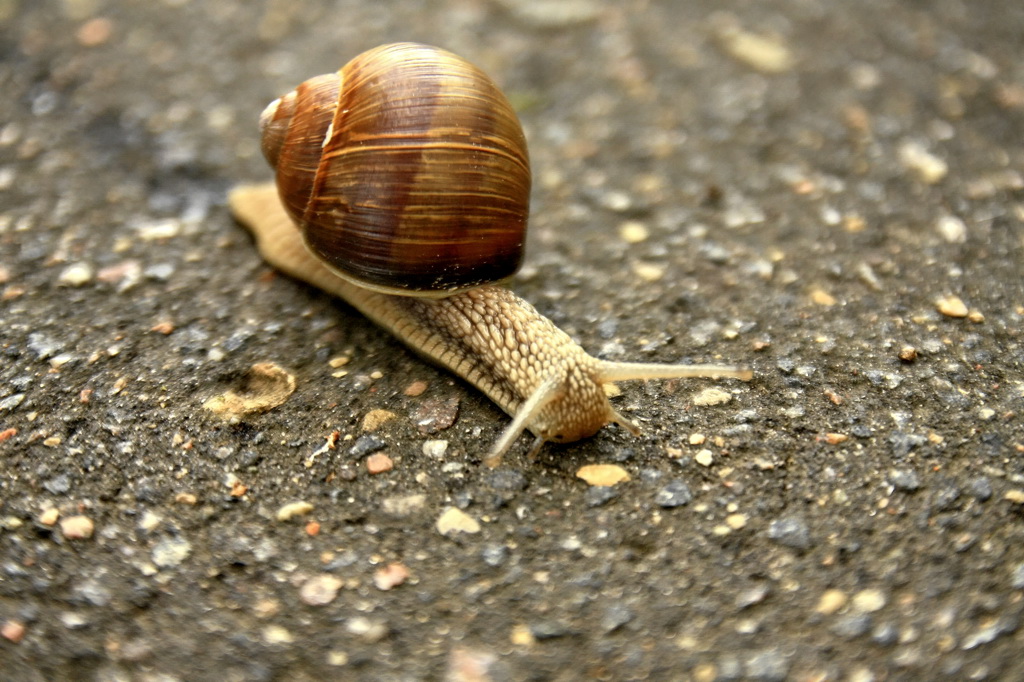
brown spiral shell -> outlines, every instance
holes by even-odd
[[[480,70],[452,53],[427,45],[400,43],[376,47],[353,58],[339,72],[312,78],[267,107],[260,119],[263,153],[276,171],[277,187],[284,206],[303,231],[308,248],[344,277],[376,289],[408,294],[454,291],[510,277],[521,264],[528,211],[530,172],[525,137],[512,107],[494,83]]]

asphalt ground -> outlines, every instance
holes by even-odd
[[[10,680],[575,680],[819,680],[1024,679],[1024,427],[1024,224],[1024,6],[1020,2],[896,1],[638,2],[477,0],[417,3],[4,0],[0,2],[0,589],[0,668]],[[493,76],[516,106],[529,140],[534,182],[526,264],[510,285],[595,355],[621,361],[737,363],[754,367],[751,383],[698,380],[623,384],[614,405],[644,428],[639,438],[613,426],[578,444],[547,447],[530,462],[525,437],[497,470],[481,461],[509,419],[471,386],[427,364],[343,303],[267,268],[225,204],[230,187],[271,177],[259,153],[256,122],[263,105],[307,77],[336,69],[361,50],[398,39],[434,43],[468,58]],[[252,366],[268,364],[284,392],[269,410],[228,421],[205,406],[231,391],[265,398]],[[588,464],[630,479],[602,487],[577,476]]]

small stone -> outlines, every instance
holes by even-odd
[[[39,523],[45,526],[51,527],[56,524],[60,514],[58,509],[52,507],[43,511],[38,518]]]
[[[1019,626],[1018,619],[1005,617],[996,620],[965,637],[961,645],[962,650],[971,650],[980,646],[991,642],[1003,635],[1013,633]]]
[[[375,587],[380,590],[387,591],[402,584],[409,578],[411,574],[407,566],[401,563],[395,562],[387,565],[375,571],[373,579]]]
[[[421,434],[433,434],[450,428],[454,423],[458,415],[460,401],[458,395],[447,399],[435,398],[425,400],[412,411],[411,417]]]
[[[607,634],[615,631],[631,621],[635,617],[633,611],[626,606],[622,604],[613,603],[607,607],[602,615],[600,623],[601,629]]]
[[[54,495],[62,495],[68,492],[71,486],[71,481],[68,475],[63,473],[43,482],[43,487],[49,492]]]
[[[589,507],[597,507],[605,504],[618,496],[619,494],[614,487],[593,486],[587,488],[584,494],[584,503]]]
[[[890,483],[895,489],[907,492],[914,492],[920,488],[920,480],[917,474],[911,470],[894,470],[889,473],[888,479]]]
[[[336,597],[343,583],[339,578],[329,574],[322,574],[313,577],[306,581],[299,590],[300,601],[312,606],[322,606],[331,603]]]
[[[728,528],[735,531],[743,529],[746,525],[748,521],[748,517],[744,514],[740,513],[735,513],[727,516],[725,520]]]
[[[177,537],[169,537],[155,544],[152,551],[152,560],[155,565],[160,568],[172,568],[177,566],[184,562],[190,554],[192,549],[191,545],[187,540]]]
[[[967,237],[967,229],[964,221],[957,217],[949,215],[945,215],[940,217],[936,224],[936,229],[946,242],[952,244],[961,244],[965,242]]]
[[[365,432],[373,432],[378,430],[382,425],[398,416],[390,411],[382,409],[375,409],[367,413],[364,417],[362,424],[362,430]]]
[[[847,595],[839,589],[830,589],[823,592],[819,600],[815,610],[822,615],[831,615],[837,612],[847,603],[848,599]]]
[[[195,506],[198,501],[196,495],[190,493],[186,493],[182,492],[175,495],[174,500],[176,503],[191,506]]]
[[[73,540],[84,539],[88,539],[92,537],[94,530],[94,524],[92,520],[85,516],[79,515],[66,518],[60,522],[61,533],[67,538]]]
[[[365,642],[371,644],[381,641],[387,636],[389,631],[387,625],[380,621],[372,620],[362,616],[358,616],[347,621],[346,625],[346,629],[349,633],[358,637]]]
[[[640,243],[648,239],[649,235],[649,229],[640,221],[631,220],[623,223],[619,226],[619,235],[621,239],[629,244],[635,244]]]
[[[91,281],[93,274],[93,270],[91,266],[85,263],[78,263],[70,265],[64,269],[59,277],[59,283],[66,286],[81,286]]]
[[[706,435],[701,433],[693,433],[688,437],[688,441],[690,445],[703,445],[706,441]]]
[[[328,362],[329,366],[333,369],[337,369],[346,365],[351,361],[351,358],[347,356],[337,356],[332,358]]]
[[[143,241],[160,241],[170,239],[177,236],[180,232],[182,227],[181,221],[173,218],[159,219],[136,224],[135,226],[139,239]]]
[[[384,498],[381,505],[383,510],[390,515],[400,517],[405,517],[410,516],[420,511],[425,507],[426,501],[426,495],[421,493],[402,496],[397,496]]]
[[[509,557],[510,551],[505,545],[492,543],[487,545],[482,548],[480,553],[481,557],[487,565],[496,568],[505,564]]]
[[[849,613],[837,619],[830,628],[831,632],[843,638],[851,639],[862,636],[868,632],[871,626],[871,616],[865,613]]]
[[[881,590],[875,589],[866,589],[857,593],[852,597],[851,604],[852,608],[857,611],[863,613],[873,613],[879,611],[886,605],[887,601],[885,594]]]
[[[970,480],[967,485],[967,493],[979,501],[983,502],[992,498],[993,490],[990,480],[984,477],[977,477]]]
[[[294,637],[289,630],[279,625],[268,625],[262,629],[262,637],[265,643],[272,645],[290,644],[294,642]]]
[[[710,466],[713,461],[713,452],[708,449],[702,449],[694,456],[694,460],[700,465],[706,467]]]
[[[486,484],[493,489],[502,491],[513,492],[518,492],[526,489],[529,484],[524,474],[519,470],[507,468],[497,469],[486,476]]]
[[[618,465],[604,464],[595,464],[593,465],[586,465],[577,470],[576,477],[585,481],[588,485],[595,486],[606,487],[613,486],[621,482],[629,481],[630,477],[627,471]]]
[[[383,453],[375,453],[367,458],[366,463],[367,470],[372,476],[390,471],[394,468],[393,460],[387,455]]]
[[[230,422],[235,423],[250,415],[266,412],[281,405],[294,393],[296,386],[296,377],[274,363],[255,363],[250,369],[243,388],[238,391],[231,390],[207,400],[202,406]]]
[[[295,517],[309,514],[315,508],[311,503],[304,501],[299,501],[286,504],[279,508],[276,514],[277,521],[285,522]]]
[[[821,289],[814,289],[811,293],[811,299],[814,304],[825,306],[832,306],[836,305],[837,301],[831,294]]]
[[[349,659],[347,652],[338,650],[332,650],[327,653],[327,664],[333,667],[343,667],[348,665]]]
[[[15,644],[19,643],[23,639],[26,632],[26,627],[22,622],[15,620],[6,620],[0,627],[0,636],[9,641]]]
[[[453,535],[457,533],[463,533],[472,534],[479,533],[481,529],[479,522],[464,512],[454,507],[449,507],[441,514],[436,523],[437,530],[443,535]]]
[[[809,530],[804,520],[798,517],[785,517],[774,521],[769,525],[768,537],[781,545],[800,550],[808,550],[811,546],[811,540]]]
[[[510,640],[512,644],[519,646],[531,646],[535,644],[536,640],[530,627],[525,624],[516,624],[513,628],[510,634]]]
[[[500,5],[517,19],[531,26],[541,29],[559,29],[591,22],[599,18],[605,6],[596,0],[496,0]]]
[[[387,447],[387,442],[377,436],[371,434],[367,434],[357,438],[354,444],[349,450],[349,454],[355,458],[360,459]]]
[[[644,282],[658,282],[665,276],[666,272],[665,266],[649,262],[639,261],[632,264],[632,269],[635,275]]]
[[[729,16],[716,27],[716,36],[720,45],[725,52],[738,61],[764,73],[781,73],[791,69],[795,61],[793,55],[781,37],[761,35],[742,29],[733,17]]]
[[[956,318],[964,318],[968,316],[969,311],[966,305],[959,297],[951,295],[938,300],[936,304],[938,311],[945,316]]]
[[[789,662],[785,653],[776,649],[767,649],[756,651],[749,655],[745,662],[745,667],[746,678],[758,682],[783,682],[789,678]]]
[[[1024,590],[1024,561],[1015,566],[1011,574],[1011,588],[1019,590]]]
[[[674,508],[688,504],[692,499],[692,494],[686,483],[681,480],[676,479],[671,481],[655,494],[655,503],[659,506],[665,508]]]
[[[737,608],[741,610],[762,603],[766,599],[770,592],[769,585],[764,582],[760,582],[753,586],[739,592],[734,599],[734,603]]]
[[[422,446],[422,451],[424,455],[439,459],[443,458],[447,450],[448,444],[448,440],[426,440]]]
[[[693,404],[699,406],[710,406],[726,404],[731,401],[732,397],[730,393],[718,388],[711,387],[704,390],[697,394],[693,398]]]
[[[1024,504],[1024,490],[1014,489],[1007,491],[1004,495],[1005,500],[1015,504]]]
[[[899,359],[904,362],[909,363],[916,361],[918,354],[917,350],[914,346],[906,345],[900,348],[898,355]]]
[[[899,642],[899,630],[891,623],[883,623],[876,626],[873,630],[871,636],[872,641],[882,646],[891,646]]]
[[[409,397],[417,397],[423,394],[427,390],[428,386],[427,382],[420,380],[411,382],[403,391],[403,394]]]
[[[942,180],[948,172],[948,164],[942,159],[932,153],[921,144],[913,141],[908,141],[899,148],[899,155],[901,163],[909,170],[916,172],[919,178],[927,184],[934,184]]]

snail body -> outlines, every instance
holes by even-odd
[[[419,353],[474,385],[514,419],[489,452],[488,464],[496,464],[525,428],[536,434],[535,450],[546,441],[567,442],[589,437],[607,423],[616,423],[638,435],[639,429],[611,407],[604,386],[622,380],[688,377],[729,377],[750,380],[750,369],[715,365],[673,365],[609,362],[592,357],[532,306],[498,282],[512,275],[521,263],[527,218],[530,178],[525,139],[510,104],[485,74],[449,52],[423,45],[402,43],[373,49],[353,59],[338,74],[314,78],[266,108],[261,118],[264,154],[276,169],[276,184],[238,186],[228,197],[234,215],[253,232],[260,253],[271,266],[343,299]]]

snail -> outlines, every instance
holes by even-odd
[[[743,367],[612,362],[591,357],[564,332],[502,284],[521,264],[529,208],[530,172],[525,137],[509,101],[481,70],[448,51],[420,44],[400,43],[376,47],[353,58],[339,72],[312,78],[269,105],[261,114],[262,152],[276,173],[276,182],[233,188],[228,199],[233,215],[253,233],[259,252],[272,267],[341,298],[417,352],[474,385],[513,418],[484,460],[494,467],[525,428],[537,436],[530,457],[547,441],[568,442],[588,437],[612,422],[639,436],[639,428],[611,407],[605,387],[618,381],[691,377],[752,379],[752,371]]]

